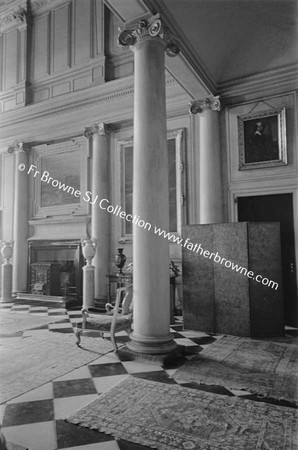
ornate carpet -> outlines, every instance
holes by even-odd
[[[109,434],[119,438],[161,450],[250,450],[254,449],[287,450],[293,450],[298,448],[294,440],[298,430],[298,411],[292,408],[282,407],[199,391],[171,384],[164,384],[134,377],[129,377],[106,393],[101,394],[99,398],[77,412],[67,419],[68,422]]]
[[[53,317],[44,317],[36,316],[32,314],[20,314],[9,312],[0,311],[0,335],[16,333],[22,331],[35,328],[62,320],[68,317],[67,316]]]
[[[232,389],[245,389],[251,392],[278,399],[284,399],[293,402],[298,402],[298,345],[278,342],[255,340],[229,336],[220,339],[211,345],[193,359],[187,362],[179,369],[175,373],[173,377],[177,382],[191,382],[220,385]]]
[[[87,364],[114,349],[110,341],[104,340],[99,337],[93,338],[84,336],[84,341],[81,348],[76,346],[76,340],[74,334],[67,334],[50,332],[47,330],[39,330],[37,331],[26,331],[24,336],[10,337],[0,338],[0,403],[5,402],[30,390],[38,387],[83,365]]]

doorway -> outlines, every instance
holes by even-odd
[[[283,285],[285,320],[286,325],[293,326],[298,326],[297,305],[297,287],[296,272],[295,249],[294,221],[293,212],[293,194],[279,194],[277,195],[267,195],[244,197],[238,197],[237,201],[238,205],[238,221],[249,221],[280,222],[281,242],[282,265]]]

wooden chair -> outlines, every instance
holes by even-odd
[[[83,320],[80,329],[78,323],[75,333],[77,340],[76,344],[79,346],[81,341],[81,336],[84,331],[89,329],[99,331],[100,335],[103,339],[105,334],[109,334],[115,351],[116,353],[118,349],[115,336],[119,331],[125,331],[129,334],[132,330],[132,319],[133,313],[132,306],[133,288],[132,284],[128,286],[119,288],[118,287],[115,305],[113,309],[105,314],[92,313],[83,308],[82,311]]]

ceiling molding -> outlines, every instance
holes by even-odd
[[[218,86],[217,93],[222,99],[226,99],[226,101],[234,101],[242,97],[245,98],[256,98],[260,96],[265,97],[267,93],[276,95],[287,90],[289,91],[298,89],[298,64],[291,66],[269,71],[263,73],[241,78],[233,80],[223,83]]]

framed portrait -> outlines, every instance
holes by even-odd
[[[239,170],[243,170],[279,166],[287,164],[286,133],[286,112],[284,107],[279,109],[272,109],[265,111],[238,117],[239,160]]]

